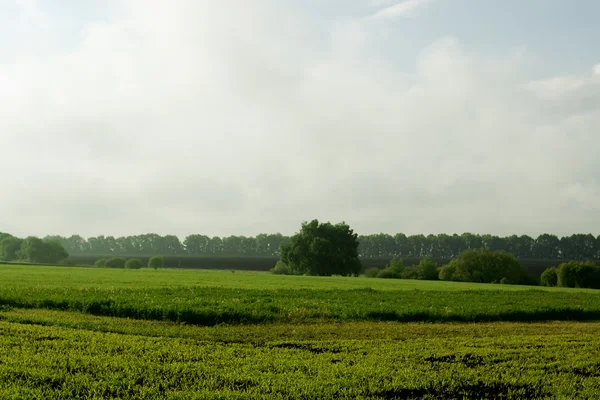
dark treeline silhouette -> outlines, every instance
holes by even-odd
[[[503,237],[486,234],[482,235],[466,233],[460,235],[454,234],[423,235],[385,234],[363,235],[358,237],[360,258],[419,258],[428,255],[440,259],[450,259],[467,249],[487,248],[493,250],[504,250],[513,254],[520,259],[571,260],[585,260],[600,259],[600,237],[595,237],[591,234],[575,234],[561,238],[551,234],[543,234],[535,238],[524,235]],[[250,256],[279,257],[281,245],[289,242],[290,237],[279,234],[261,234],[254,237],[234,236],[222,237],[211,237],[203,235],[189,235],[182,241],[175,235],[144,234],[124,237],[100,236],[86,239],[78,235],[69,237],[49,236],[44,239],[53,239],[61,243],[70,254],[75,255],[87,254],[104,255],[148,255],[159,254],[167,256],[172,255],[205,256]]]

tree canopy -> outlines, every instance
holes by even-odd
[[[344,222],[337,224],[321,223],[316,219],[308,223],[303,223],[300,232],[291,237],[290,241],[281,247],[281,260],[284,264],[288,265],[293,273],[321,276],[341,275],[343,276],[356,275],[360,272],[361,264],[358,255],[358,235]]]

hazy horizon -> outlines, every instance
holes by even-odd
[[[302,221],[346,221],[358,234],[490,233],[498,236],[585,233],[600,234],[600,53],[598,49],[600,2],[556,0],[477,2],[466,0],[288,0],[233,1],[228,7],[217,1],[67,0],[11,0],[0,3],[0,129],[2,183],[0,230],[20,236],[37,235],[125,236],[145,233],[222,236],[298,232]]]

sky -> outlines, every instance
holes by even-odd
[[[600,233],[600,29],[598,0],[404,0],[172,0],[2,0],[0,10],[0,230],[18,235],[127,235],[153,232],[161,234],[253,235],[263,232],[293,234],[304,220],[346,222],[358,233],[489,233],[498,235]]]

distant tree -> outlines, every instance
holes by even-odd
[[[426,237],[421,234],[416,235],[412,235],[407,238],[408,242],[408,245],[410,249],[410,257],[421,257],[429,253],[428,247],[431,247]]]
[[[406,235],[402,233],[399,233],[394,236],[394,239],[396,243],[396,247],[398,251],[397,255],[400,257],[409,257],[410,255],[410,244]]]
[[[45,241],[36,237],[28,237],[22,241],[21,247],[19,251],[19,257],[33,263],[58,263],[68,258],[69,254],[59,242],[54,240],[47,240]]]
[[[292,269],[295,273],[322,276],[340,275],[345,276],[353,275],[357,277],[361,269],[361,265],[358,255],[358,237],[348,225],[342,222],[334,225],[329,222],[320,224],[316,219],[308,223],[303,223],[300,231],[292,237],[290,242],[282,246],[281,253],[281,261]]]
[[[543,234],[536,238],[532,246],[532,253],[533,257],[540,259],[558,259],[560,256],[560,241],[557,236],[549,234]]]
[[[464,233],[460,236],[465,245],[465,249],[474,249],[483,248],[484,244],[482,239],[480,235],[478,235],[470,233]]]
[[[186,237],[183,244],[184,244],[187,254],[194,255],[202,255],[210,253],[209,245],[210,241],[209,237],[204,235],[194,234],[195,235],[190,235]]]
[[[148,262],[148,268],[150,268],[157,269],[164,268],[164,257],[160,256],[154,256],[150,258]]]
[[[105,259],[98,259],[94,264],[95,267],[97,267],[101,268],[106,267],[107,260]]]
[[[21,247],[24,240],[10,235],[5,235],[0,237],[0,260],[5,261],[13,261],[18,259],[20,254]]]
[[[105,266],[109,268],[125,268],[126,259],[119,257],[113,257],[111,258],[110,258],[106,261]]]
[[[125,266],[126,269],[139,269],[143,268],[144,264],[140,259],[136,258],[133,258],[126,261]]]

